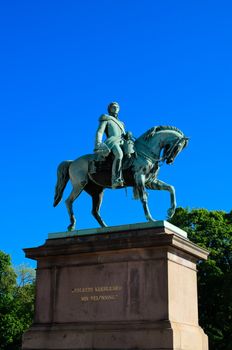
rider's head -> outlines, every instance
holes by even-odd
[[[108,113],[112,116],[117,117],[120,109],[119,104],[117,102],[113,102],[109,104],[108,107]]]

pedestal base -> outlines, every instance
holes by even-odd
[[[198,324],[196,270],[196,260],[207,258],[207,252],[190,242],[186,237],[186,233],[164,221],[152,224],[103,229],[96,234],[83,235],[83,231],[70,234],[53,234],[42,247],[25,249],[26,256],[38,260],[35,322],[24,335],[22,349],[27,350],[91,350],[128,349],[179,350],[208,350],[207,337]]]

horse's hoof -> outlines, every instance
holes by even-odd
[[[103,222],[101,225],[102,228],[107,227],[109,226],[107,225]]]
[[[150,217],[146,219],[150,222],[156,222],[157,220],[151,217]]]

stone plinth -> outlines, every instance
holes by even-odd
[[[72,233],[63,233],[51,234],[43,246],[25,249],[26,257],[37,260],[36,297],[36,309],[34,323],[24,335],[22,349],[27,350],[59,350],[107,350],[111,349],[196,350],[208,350],[207,337],[198,324],[196,262],[207,258],[207,251],[190,242],[185,232],[166,222],[160,221],[155,223],[140,224],[92,230],[76,231]]]

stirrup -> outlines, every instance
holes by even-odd
[[[123,187],[124,185],[124,183],[123,179],[119,178],[115,180],[114,181],[112,184],[112,188],[114,189],[119,187]]]

